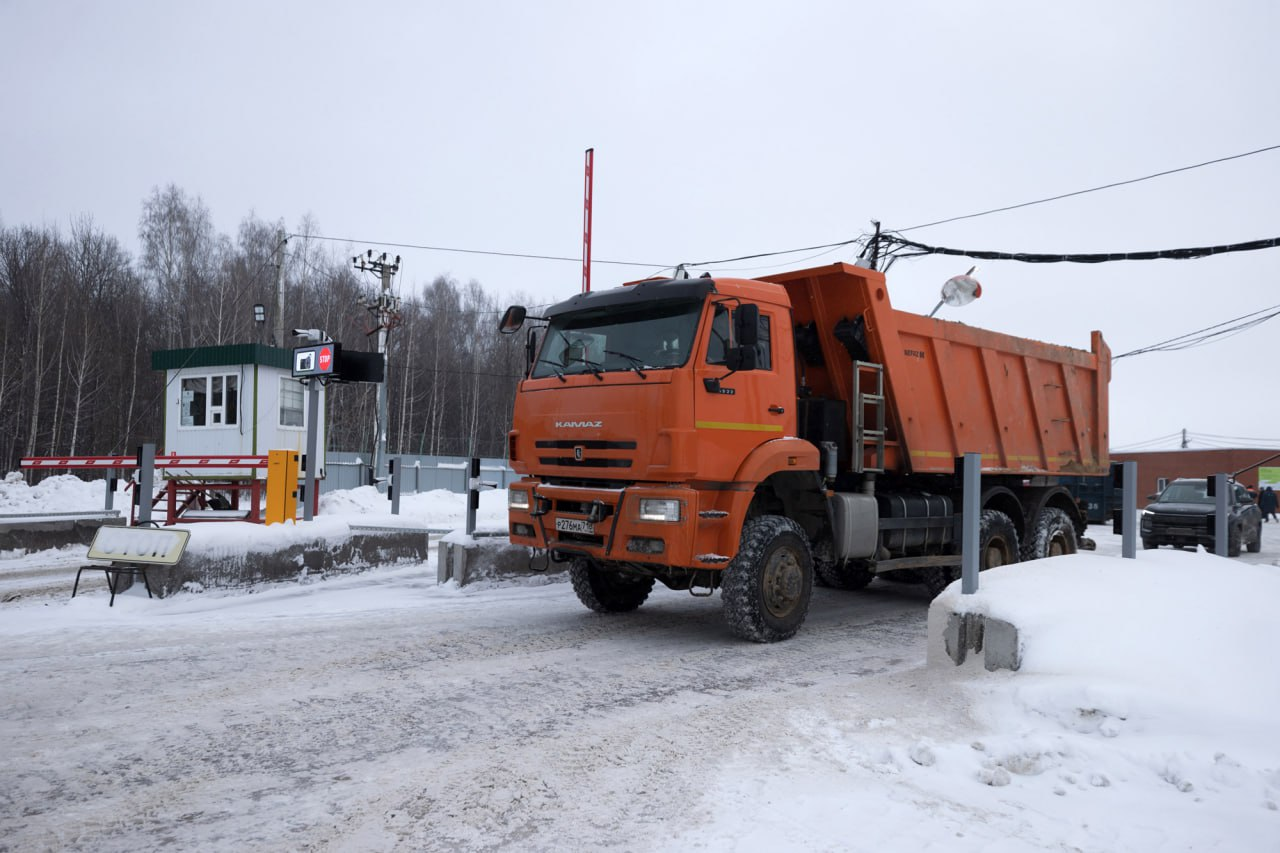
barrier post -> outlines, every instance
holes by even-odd
[[[981,514],[981,494],[980,483],[981,455],[977,453],[965,453],[963,459],[963,499],[962,522],[962,594],[974,594],[978,591],[979,557],[979,522]]]
[[[1121,512],[1122,558],[1136,559],[1138,531],[1137,512],[1137,461],[1130,460],[1122,463],[1122,507]]]
[[[152,520],[152,501],[154,497],[155,457],[155,443],[148,443],[139,446],[137,455],[139,476],[138,485],[135,495],[138,510],[137,515],[137,521],[139,525],[150,524]]]
[[[268,525],[296,520],[296,512],[298,493],[298,453],[286,450],[270,450],[268,454],[265,523]]]
[[[1219,556],[1224,557],[1228,556],[1228,508],[1230,495],[1227,476],[1224,472],[1212,475],[1212,484],[1214,488],[1215,507],[1214,524],[1214,553]]]

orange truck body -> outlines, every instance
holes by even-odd
[[[881,274],[839,263],[830,267],[782,274],[765,279],[782,285],[790,297],[794,322],[830,329],[842,318],[864,315],[870,360],[883,364],[891,435],[886,467],[906,473],[953,473],[956,459],[969,452],[981,453],[983,472],[1034,475],[1100,475],[1108,473],[1108,386],[1111,354],[1099,332],[1092,332],[1092,352],[1059,346],[893,309]],[[810,369],[806,382],[819,395],[846,397],[854,382],[850,360],[838,358],[839,343],[830,335],[818,334],[826,368]]]
[[[602,572],[654,578],[674,589],[715,590],[746,556],[743,538],[768,539],[748,522],[768,514],[773,529],[791,531],[791,556],[779,574],[790,594],[808,582],[806,560],[843,586],[833,565],[865,573],[951,573],[959,562],[959,460],[967,453],[981,453],[983,506],[1008,518],[1004,561],[1017,558],[1050,515],[1059,529],[1068,517],[1078,540],[1086,521],[1056,476],[1104,475],[1108,470],[1107,399],[1110,353],[1097,331],[1087,352],[895,310],[881,273],[843,263],[752,279],[650,280],[572,298],[551,309],[544,338],[530,337],[530,374],[519,383],[509,441],[509,462],[522,478],[510,487],[510,539],[574,564],[580,575],[608,592]],[[760,341],[737,347],[735,319],[753,305]],[[630,352],[665,333],[670,359]],[[758,362],[730,370],[725,352],[754,349]],[[608,326],[651,315],[657,319],[651,336],[643,324]],[[588,594],[583,601],[598,610],[610,608]],[[1059,548],[1071,536],[1058,530]]]

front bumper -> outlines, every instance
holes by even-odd
[[[1209,548],[1213,547],[1214,539],[1213,520],[1211,516],[1196,515],[1150,514],[1142,515],[1140,527],[1141,537],[1157,543],[1184,546],[1200,545]]]
[[[510,485],[510,491],[527,493],[527,508],[509,508],[509,535],[512,543],[547,550],[560,559],[583,555],[602,562],[626,562],[695,569],[722,569],[736,553],[737,531],[731,523],[735,493],[674,486],[634,486],[618,489],[549,485],[528,477]],[[672,501],[680,507],[677,520],[652,520],[642,517],[641,507],[669,506]]]

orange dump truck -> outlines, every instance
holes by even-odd
[[[1091,352],[1058,346],[893,309],[882,273],[840,263],[751,280],[715,278],[649,280],[573,297],[550,308],[528,335],[528,374],[519,384],[508,448],[511,466],[523,477],[509,488],[510,541],[544,550],[554,561],[567,562],[575,591],[585,605],[600,612],[632,611],[644,602],[656,582],[706,596],[719,588],[730,629],[746,639],[767,642],[792,637],[806,617],[813,583],[856,590],[878,574],[925,583],[934,594],[959,575],[963,454],[981,453],[980,555],[980,567],[1073,552],[1081,546],[1086,520],[1059,477],[1107,473],[1107,395],[1110,355],[1100,333],[1093,332]],[[515,332],[530,318],[514,305],[501,320],[503,332]]]

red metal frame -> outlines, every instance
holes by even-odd
[[[256,455],[173,455],[156,456],[155,469],[173,471],[160,492],[152,497],[153,509],[162,501],[166,502],[166,526],[180,522],[244,520],[262,524],[265,487],[265,480],[253,476],[253,469],[267,469],[268,457]],[[138,458],[134,456],[75,456],[71,457],[22,457],[19,468],[37,470],[133,469],[138,467]],[[247,491],[249,495],[249,507],[245,518],[220,518],[182,517],[182,513],[193,507],[207,508],[209,492],[224,492],[229,493],[233,510],[240,508],[241,494]],[[227,468],[250,469],[250,476],[237,479],[225,477],[194,477],[184,479],[177,475],[178,471]],[[318,511],[319,487],[310,498],[313,503],[313,514]],[[131,521],[136,521],[136,505],[132,511]]]
[[[588,148],[585,153],[584,202],[583,253],[583,293],[590,291],[591,236],[592,218],[593,172],[593,148]]]

